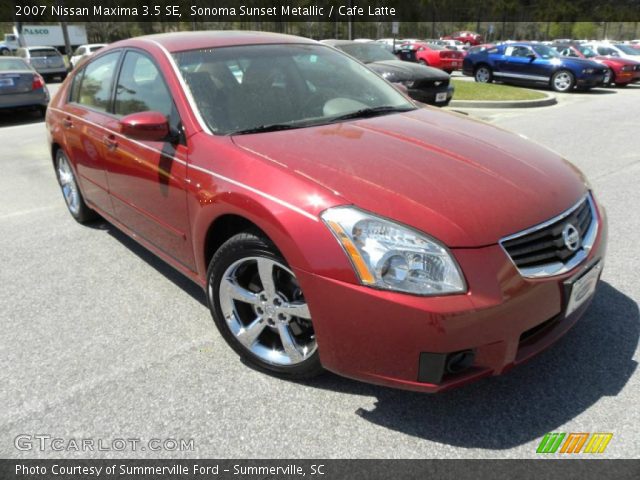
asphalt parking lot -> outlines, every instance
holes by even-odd
[[[82,227],[69,216],[55,180],[42,121],[30,113],[0,114],[0,263],[2,331],[0,342],[0,457],[160,457],[269,458],[276,457],[327,458],[532,458],[542,436],[548,432],[612,432],[614,436],[604,455],[609,458],[640,458],[640,376],[637,372],[640,286],[638,271],[640,223],[640,84],[623,89],[597,89],[590,93],[562,95],[557,106],[532,109],[467,111],[471,114],[526,136],[561,153],[586,173],[598,198],[606,206],[610,223],[608,255],[602,281],[589,313],[554,347],[504,376],[482,380],[464,388],[431,396],[370,386],[328,374],[308,384],[288,382],[259,373],[242,364],[216,332],[201,290],[107,223]],[[20,434],[82,439],[149,438],[193,439],[193,451],[131,452],[19,451],[13,441]]]

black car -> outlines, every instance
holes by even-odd
[[[406,88],[408,95],[415,100],[437,106],[447,106],[453,96],[454,88],[450,81],[450,76],[441,70],[414,63],[405,62],[398,59],[381,44],[374,42],[363,43],[344,40],[326,40],[322,42],[341,50],[365,64],[388,81]]]

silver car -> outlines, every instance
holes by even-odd
[[[39,110],[44,115],[50,98],[49,93],[42,76],[32,69],[22,58],[2,56],[0,59],[0,109],[13,109],[18,108],[33,107]]]
[[[16,49],[16,56],[22,58],[46,79],[57,77],[62,81],[66,77],[68,70],[63,57],[55,48],[46,46],[32,46],[30,47],[24,47]]]

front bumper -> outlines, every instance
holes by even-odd
[[[567,274],[543,279],[527,279],[522,277],[499,245],[473,249],[452,250],[465,275],[469,289],[468,294],[434,297],[420,297],[373,289],[331,279],[300,270],[295,271],[303,289],[312,314],[322,364],[329,370],[344,376],[381,385],[424,392],[435,392],[451,388],[485,376],[501,374],[545,349],[564,334],[586,311],[590,300],[568,316],[564,314],[567,298],[565,282],[583,273],[599,260],[603,264],[606,245],[607,226],[602,210],[598,208],[600,226],[593,248],[585,261]],[[457,374],[446,375],[437,383],[422,381],[420,364],[423,354],[446,354],[472,350],[475,356],[471,366]]]
[[[604,79],[605,75],[601,73],[599,74],[584,74],[581,76],[577,77],[576,82],[577,87],[583,87],[590,88],[600,86],[604,84]]]
[[[454,86],[450,84],[443,87],[436,87],[423,89],[419,88],[412,88],[408,89],[408,93],[411,98],[420,102],[438,106],[447,106],[453,96],[454,90]],[[446,93],[446,100],[442,101],[436,101],[437,94]]]

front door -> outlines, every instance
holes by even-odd
[[[113,132],[106,140],[107,153],[105,157],[108,180],[116,218],[136,234],[191,270],[195,269],[190,233],[186,191],[187,151],[185,140],[179,136],[175,140],[159,141],[133,140],[119,133],[118,120],[124,116],[144,111],[157,111],[166,116],[173,132],[181,131],[180,119],[170,92],[160,71],[150,56],[138,50],[127,50],[116,83],[114,95],[114,117],[108,128]]]

